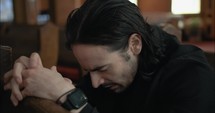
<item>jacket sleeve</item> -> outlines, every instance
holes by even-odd
[[[94,108],[88,103],[82,110],[80,113],[99,113],[96,108]]]
[[[93,94],[89,93],[94,91],[92,91],[93,89],[91,83],[90,76],[88,75],[90,73],[87,73],[87,75],[84,76],[76,87],[80,88],[85,94],[86,96],[87,94],[88,99],[92,97]],[[87,103],[87,105],[82,109],[80,113],[99,113],[96,108],[96,107],[93,106],[93,103]]]

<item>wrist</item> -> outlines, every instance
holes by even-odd
[[[52,95],[54,101],[56,101],[60,99],[60,100],[63,100],[63,97],[65,100],[65,95],[66,97],[67,93],[71,92],[71,90],[75,89],[75,86],[74,85],[70,83],[65,83],[67,84],[62,84],[58,85],[58,86],[55,91],[55,93],[52,93],[55,95]],[[62,99],[61,98],[62,96]]]

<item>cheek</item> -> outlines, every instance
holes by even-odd
[[[106,71],[102,72],[98,71],[97,73],[101,78],[102,76],[102,80],[103,79],[107,82],[115,82],[118,78],[119,72],[116,72],[118,71],[114,69],[113,71],[113,68],[110,68]]]
[[[122,83],[125,84],[130,83],[133,79],[135,72],[134,74],[134,69],[132,68],[134,68],[131,64],[127,63],[123,63],[122,65],[117,67],[116,69],[115,67],[115,73],[117,76],[116,77],[117,81]]]
[[[114,82],[114,81],[117,82],[115,81],[120,81],[121,80],[123,75],[122,76],[123,71],[122,71],[121,67],[114,67],[110,69],[106,74],[107,74],[106,79],[108,79]]]

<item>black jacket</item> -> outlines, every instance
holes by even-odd
[[[153,74],[145,78],[141,73],[137,73],[135,79],[130,87],[125,91],[119,94],[114,93],[101,87],[95,89],[93,88],[90,80],[90,76],[85,76],[79,87],[82,89],[89,99],[89,102],[92,107],[96,109],[93,113],[157,113],[215,113],[215,78],[214,73],[212,69],[209,65],[204,55],[203,51],[196,47],[189,45],[176,44],[174,47],[168,46],[167,50],[171,50],[166,55],[161,64]],[[86,113],[92,113],[85,110]]]

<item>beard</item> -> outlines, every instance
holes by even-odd
[[[133,82],[136,74],[137,72],[138,63],[138,59],[136,57],[132,56],[130,56],[127,52],[122,55],[125,60],[127,67],[122,71],[123,73],[121,77],[121,81],[120,79],[117,83],[112,83],[116,86],[114,88],[114,86],[109,89],[111,89],[116,93],[120,93],[125,91]]]

